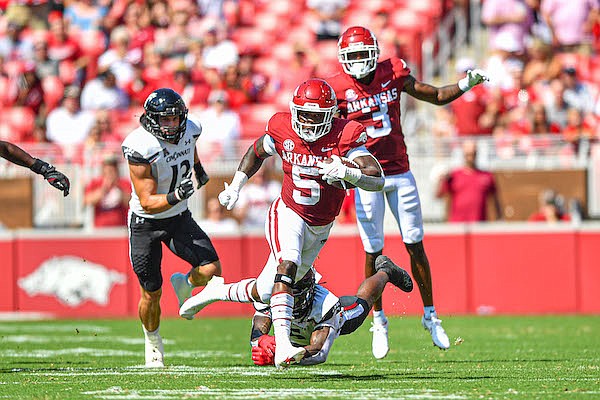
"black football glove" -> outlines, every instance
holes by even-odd
[[[34,164],[29,168],[34,172],[43,176],[47,180],[49,184],[58,189],[62,191],[65,197],[69,194],[70,186],[70,182],[68,178],[62,173],[56,170],[55,167],[39,159],[35,159]]]
[[[205,185],[209,180],[209,177],[205,171],[201,163],[199,162],[194,164],[194,170],[196,178],[197,183],[197,187],[198,189]]]
[[[176,197],[180,200],[189,199],[187,198],[191,197],[194,192],[194,187],[193,183],[191,179],[186,177],[181,182],[179,186],[175,189],[176,195]]]

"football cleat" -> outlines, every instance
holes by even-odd
[[[441,349],[445,350],[449,348],[450,344],[449,339],[442,326],[441,327],[442,320],[438,319],[436,314],[431,313],[429,319],[424,316],[422,318],[422,324],[425,330],[427,330],[430,332],[434,345]]]
[[[413,289],[413,283],[411,278],[408,272],[398,266],[388,257],[384,255],[379,255],[375,261],[375,270],[378,271],[382,270],[382,271],[386,272],[388,276],[391,283],[405,292],[411,292]]]
[[[178,305],[181,306],[185,301],[187,299],[191,296],[193,288],[188,281],[188,276],[185,274],[179,273],[175,273],[171,275],[170,281],[173,288],[178,299]]]
[[[163,361],[164,355],[164,350],[161,335],[155,335],[155,337],[149,337],[145,339],[145,366],[148,368],[161,368],[165,366]]]
[[[372,350],[373,356],[377,359],[381,359],[385,358],[389,351],[388,336],[388,324],[386,320],[385,324],[372,323],[370,330],[373,334],[372,343]]]
[[[275,347],[275,352],[274,363],[277,368],[282,369],[286,368],[293,364],[300,362],[304,357],[306,351],[304,347],[295,347],[290,344],[286,346],[280,345]]]
[[[179,314],[180,316],[189,320],[193,319],[195,315],[208,305],[214,302],[221,300],[221,295],[224,284],[224,278],[219,276],[213,276],[202,291],[186,300],[181,306],[179,310]]]

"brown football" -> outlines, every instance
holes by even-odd
[[[360,167],[356,162],[345,157],[340,157],[342,161],[343,164],[351,168],[360,168]],[[340,189],[351,189],[356,187],[352,184],[346,181],[342,182],[345,184],[345,188],[343,187],[341,182],[339,181],[332,183],[332,187],[333,186]],[[324,164],[325,163],[331,163],[332,159],[328,157],[327,157],[323,159]]]

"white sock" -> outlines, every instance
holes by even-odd
[[[256,279],[252,278],[253,279],[246,279],[235,283],[229,284],[224,285],[224,297],[220,300],[228,301],[246,303],[255,301],[252,297],[252,290],[254,287]]]
[[[159,334],[160,327],[153,331],[149,331],[144,327],[146,326],[142,325],[143,331],[146,339],[150,340],[155,338],[160,337],[160,332]]]
[[[435,307],[433,306],[424,306],[424,314],[426,319],[430,319],[431,317],[431,315],[436,315]]]
[[[373,313],[373,317],[374,323],[380,325],[384,325],[387,323],[387,319],[384,313],[383,309],[378,311],[374,310]]]
[[[189,272],[187,275],[186,273],[186,282],[189,287],[193,288],[195,287],[191,281],[190,279],[191,277]]]
[[[291,346],[290,338],[292,314],[293,310],[294,300],[293,295],[285,292],[280,292],[273,295],[270,300],[271,314],[275,338],[276,342],[276,346]]]

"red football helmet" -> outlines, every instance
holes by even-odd
[[[334,115],[337,111],[337,101],[335,93],[333,89],[326,81],[319,79],[309,79],[298,86],[294,93],[293,98],[290,102],[290,107],[292,118],[292,128],[302,139],[308,142],[313,142],[330,132]]]
[[[347,29],[340,37],[338,43],[338,59],[343,68],[344,72],[358,79],[363,78],[376,69],[378,59],[380,51],[376,37],[369,29],[363,27],[355,26]]]

